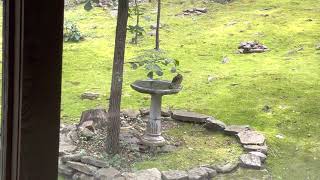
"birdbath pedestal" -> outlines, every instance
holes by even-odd
[[[150,146],[161,146],[165,144],[165,139],[162,137],[161,132],[161,110],[162,96],[165,95],[175,94],[179,92],[181,89],[181,87],[172,89],[169,88],[171,83],[171,82],[167,81],[157,80],[138,80],[131,84],[131,87],[135,90],[141,93],[149,94],[151,95],[150,116],[149,121],[148,119],[146,131],[142,138],[142,142],[147,145]]]

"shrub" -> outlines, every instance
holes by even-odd
[[[83,39],[83,36],[79,30],[76,24],[71,21],[65,21],[64,26],[64,41],[67,42],[78,42]]]

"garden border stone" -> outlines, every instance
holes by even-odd
[[[59,173],[65,176],[72,177],[78,180],[88,179],[89,180],[105,180],[112,176],[112,179],[122,180],[126,179],[127,180],[199,180],[212,178],[220,174],[230,173],[236,171],[240,165],[243,168],[257,169],[258,170],[262,169],[267,156],[268,147],[264,135],[254,130],[247,125],[226,125],[224,122],[217,120],[211,116],[188,111],[182,110],[174,110],[171,115],[172,119],[179,121],[204,124],[207,130],[218,130],[228,135],[232,135],[238,138],[243,147],[247,152],[247,154],[242,154],[239,158],[239,162],[233,162],[221,165],[205,165],[189,169],[188,171],[174,170],[160,172],[157,168],[142,170],[135,172],[125,172],[120,175],[120,172],[116,169],[112,167],[108,167],[108,163],[90,156],[85,156],[81,154],[70,154],[73,152],[68,149],[65,151],[60,152]],[[62,145],[74,146],[71,141],[70,143],[62,142]],[[78,128],[79,131],[82,128]]]

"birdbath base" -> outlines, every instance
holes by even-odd
[[[166,144],[166,140],[160,135],[161,136],[151,136],[146,134],[146,135],[143,136],[141,140],[142,140],[142,143],[148,146],[162,146]]]
[[[155,80],[139,80],[130,85],[135,90],[141,93],[151,94],[150,116],[150,117],[147,123],[146,131],[142,138],[141,137],[142,143],[143,143],[148,146],[162,146],[166,143],[165,139],[161,136],[161,108],[162,96],[165,95],[175,94],[179,92],[181,90],[181,86],[173,88],[171,86],[171,82],[167,81]]]
[[[160,146],[164,145],[166,141],[165,140],[161,135],[161,108],[162,96],[157,94],[152,94],[151,96],[150,115],[149,121],[147,122],[147,126],[145,135],[142,138],[142,142],[147,145],[152,146]]]

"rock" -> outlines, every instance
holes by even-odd
[[[61,176],[62,175],[70,177],[74,174],[74,171],[75,173],[74,169],[71,168],[63,164],[59,164],[58,168],[58,172]]]
[[[80,154],[75,154],[65,155],[61,157],[61,162],[66,163],[68,161],[80,162],[81,160],[82,154],[78,153]]]
[[[120,133],[119,137],[120,141],[120,143],[124,144],[125,145],[131,145],[140,144],[141,140],[139,138],[135,137],[135,135],[134,134],[130,132],[125,132],[127,133]]]
[[[72,144],[72,140],[69,138],[67,134],[64,134],[60,133],[59,142],[61,144]]]
[[[172,118],[175,120],[187,122],[201,123],[205,123],[206,121],[209,117],[208,115],[199,114],[194,112],[191,112],[183,110],[176,110],[172,112]]]
[[[285,136],[281,134],[277,134],[276,137],[276,138],[280,139],[284,139],[285,137]]]
[[[139,111],[140,111],[140,115],[142,116],[146,116],[150,114],[150,109],[141,108]],[[161,116],[164,117],[171,117],[171,112],[168,108],[167,110],[161,110]]]
[[[95,132],[94,123],[92,120],[88,120],[90,121],[86,121],[82,123],[79,127],[80,128],[86,128],[93,132]]]
[[[161,110],[161,116],[164,117],[171,117],[172,112],[171,111],[170,109],[165,109],[167,110]]]
[[[227,57],[223,57],[222,61],[221,62],[222,64],[226,64],[230,62],[230,59]]]
[[[320,50],[320,43],[316,45],[316,50]]]
[[[228,163],[223,165],[219,165],[213,166],[213,170],[214,169],[219,173],[229,173],[235,171],[238,167],[239,164],[236,162],[232,163]]]
[[[265,113],[271,112],[272,109],[273,108],[267,105],[265,105],[262,109],[262,111],[267,112]]]
[[[208,83],[210,83],[214,81],[215,79],[216,78],[210,75],[209,74],[207,79]]]
[[[152,24],[151,26],[150,24],[150,29],[155,30],[156,30],[157,26],[157,24]],[[162,25],[160,23],[159,28],[162,28]]]
[[[246,145],[263,145],[265,141],[265,138],[263,134],[262,136],[262,134],[255,131],[247,130],[249,131],[242,131],[237,134],[237,135],[239,139],[241,144]]]
[[[125,118],[137,118],[137,116],[141,113],[139,111],[131,109],[126,109],[122,111],[122,115],[123,114]]]
[[[149,32],[148,31],[148,35],[152,36],[156,36],[156,30],[153,30]]]
[[[229,125],[231,126],[227,126],[224,130],[225,133],[229,135],[236,135],[240,132],[248,130],[250,130],[250,126],[248,125]]]
[[[135,177],[136,179],[136,175],[133,173],[123,172],[125,173],[122,173],[121,177],[124,177],[125,180],[136,180]]]
[[[99,98],[100,94],[98,93],[90,92],[86,92],[82,94],[81,95],[81,99],[95,100],[95,99]]]
[[[242,167],[256,169],[260,169],[262,166],[260,158],[258,156],[251,154],[244,154],[240,156],[240,166]]]
[[[60,130],[60,134],[67,134],[71,131],[76,130],[76,125],[62,125],[61,129]]]
[[[231,2],[233,0],[212,0],[215,2],[222,4],[226,4]]]
[[[197,15],[201,15],[208,12],[207,8],[189,8],[191,9],[187,9],[182,12],[183,13],[176,14],[176,16],[182,15],[186,16],[194,14]]]
[[[111,180],[128,180],[124,177],[120,176],[121,177],[116,177],[113,179]]]
[[[61,143],[60,142],[59,149],[59,155],[63,155],[74,152],[77,148],[77,146],[71,144]]]
[[[80,136],[84,137],[88,140],[92,138],[95,134],[93,132],[86,128],[81,128],[80,131]]]
[[[206,167],[200,167],[203,169],[208,173],[208,177],[211,178],[215,177],[217,175],[217,171],[214,169]]]
[[[79,137],[77,131],[75,130],[70,131],[67,135],[67,136],[73,143],[77,143],[79,141]]]
[[[202,13],[207,13],[208,12],[207,8],[194,8],[194,10]]]
[[[162,172],[162,176],[163,180],[188,180],[188,175],[186,171],[174,170],[170,170],[172,171],[164,171]]]
[[[96,158],[89,156],[84,156],[82,157],[81,158],[81,162],[97,167],[102,168],[108,167],[109,164],[105,161],[96,159]]]
[[[94,178],[95,177],[91,176],[81,173],[77,173],[73,175],[72,180],[94,180]]]
[[[200,167],[201,168],[194,168],[188,171],[189,180],[207,180],[208,178],[208,174],[206,170]]]
[[[138,171],[133,174],[130,175],[134,177],[132,180],[134,179],[135,180],[161,180],[162,174],[161,176],[161,172],[157,169],[155,168],[151,168],[153,169],[150,169]],[[130,179],[129,177],[128,179]]]
[[[240,53],[260,53],[265,52],[269,50],[267,46],[260,44],[257,42],[241,42],[239,46],[238,47]]]
[[[85,164],[78,162],[69,161],[65,163],[67,164],[66,165],[71,168],[86,174],[89,175],[94,175],[95,173],[95,172],[99,169],[95,167],[90,165]]]
[[[150,114],[150,109],[142,108],[138,110],[140,111],[140,114],[141,116],[145,116]]]
[[[160,149],[160,152],[164,153],[168,153],[176,151],[177,147],[173,145],[164,145],[166,146],[162,146]]]
[[[251,154],[252,154],[260,158],[261,162],[264,162],[266,160],[267,156],[261,152],[256,151],[252,151],[248,153]]]
[[[260,152],[264,154],[267,154],[268,148],[266,145],[261,145],[263,146],[257,145],[246,145],[242,146],[245,147],[243,148],[250,152],[252,151],[256,151]]]
[[[100,129],[104,127],[106,127],[107,123],[107,116],[108,118],[107,111],[105,109],[97,108],[98,109],[93,109],[87,110],[83,112],[82,113],[81,117],[80,122],[77,127],[81,127],[82,124],[87,121],[93,121],[93,125],[92,125],[94,129]]]
[[[98,170],[95,175],[95,178],[99,180],[113,180],[118,176],[120,175],[120,171],[119,171],[116,169],[112,167],[110,168],[103,168]]]
[[[205,122],[205,126],[203,126],[209,130],[219,131],[223,131],[225,129],[226,125],[221,121],[217,120],[212,117],[208,118],[207,118]]]

